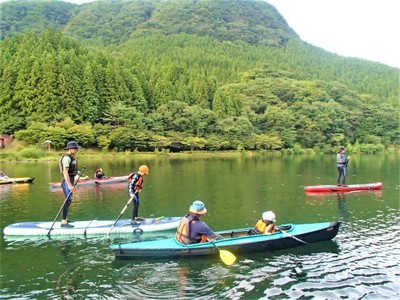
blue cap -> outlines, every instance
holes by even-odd
[[[195,200],[191,206],[190,205],[189,212],[197,214],[202,215],[206,213],[207,213],[207,209],[205,207],[204,203],[202,201],[198,200]]]

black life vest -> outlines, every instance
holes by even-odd
[[[72,155],[68,153],[60,157],[59,163],[60,173],[63,174],[64,167],[62,163],[62,161],[65,156],[69,156],[71,160],[71,162],[68,169],[68,173],[70,177],[73,177],[77,175],[78,171],[78,165],[77,161],[73,155],[72,157]]]

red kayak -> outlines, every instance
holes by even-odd
[[[128,183],[128,176],[119,176],[115,177],[108,177],[100,179],[80,179],[77,185],[78,186],[91,186],[107,184],[114,184],[124,182]],[[53,188],[61,188],[61,182],[52,182],[54,183],[50,183],[50,187]]]
[[[309,192],[315,193],[316,192],[324,193],[341,192],[362,191],[371,190],[378,190],[382,188],[383,184],[381,182],[378,182],[374,183],[361,184],[347,185],[340,185],[342,186],[334,185],[325,185],[309,186],[305,187],[305,191],[308,193]]]

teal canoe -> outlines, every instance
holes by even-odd
[[[230,251],[236,254],[244,254],[266,252],[300,246],[306,244],[333,239],[337,235],[341,222],[335,221],[329,222],[305,224],[288,224],[277,226],[282,230],[270,235],[251,235],[251,231],[252,227],[222,231],[216,232],[226,238],[211,242],[207,242],[187,245],[179,243],[175,238],[170,238],[151,241],[115,244],[111,246],[111,249],[117,259],[144,259],[148,258],[152,259],[206,257],[217,256],[220,250],[225,250]]]

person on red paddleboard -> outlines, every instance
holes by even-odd
[[[341,146],[338,148],[337,159],[337,169],[338,173],[337,184],[339,186],[346,186],[345,180],[346,174],[347,165],[350,158],[351,157],[346,157],[345,153],[345,147]]]

